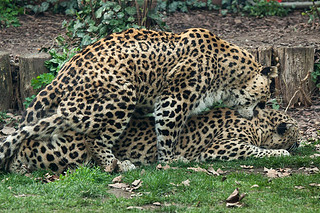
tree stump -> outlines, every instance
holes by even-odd
[[[34,77],[35,78],[41,74],[49,72],[48,71],[48,70],[44,65],[45,61],[50,59],[49,55],[44,53],[41,53],[37,54],[30,54],[21,56],[19,60],[20,83],[20,92],[22,103],[28,97],[29,97],[37,93],[38,92],[34,90],[31,85],[31,81]]]
[[[279,85],[275,85],[281,92],[283,100],[283,104],[286,106],[291,107],[298,104],[301,104],[305,106],[311,106],[311,93],[315,88],[315,84],[311,80],[310,72],[313,72],[314,66],[314,47],[280,47],[275,50],[279,58],[280,65],[279,72]]]
[[[12,99],[13,95],[12,90],[13,92],[12,83],[12,78],[11,74],[10,65],[9,53],[7,52],[0,52],[0,89],[1,93],[0,98],[0,111],[6,110],[12,108]]]
[[[256,61],[260,63],[261,65],[266,66],[271,66],[272,61],[273,51],[272,47],[271,46],[269,47],[261,47],[252,49],[248,49],[249,52],[255,57]]]

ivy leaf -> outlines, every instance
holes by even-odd
[[[128,15],[132,16],[136,15],[137,11],[136,12],[136,8],[132,7],[127,7],[126,6],[125,11]]]
[[[105,8],[104,7],[100,7],[95,13],[96,18],[98,18],[98,19],[102,17],[102,13],[103,13]]]

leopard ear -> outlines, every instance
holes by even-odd
[[[276,66],[272,66],[268,67],[264,67],[261,72],[262,74],[269,77],[270,78],[276,78],[278,75],[278,70]]]

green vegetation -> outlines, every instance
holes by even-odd
[[[314,67],[314,71],[311,74],[311,78],[313,82],[315,82],[317,87],[320,88],[320,61],[316,63],[315,63]]]
[[[108,210],[108,212],[126,212],[128,207],[137,212],[137,208],[142,208],[148,211],[171,212],[226,212],[231,210],[226,207],[225,199],[237,188],[248,195],[241,202],[243,206],[233,210],[239,212],[270,212],[270,208],[275,212],[317,212],[320,207],[319,199],[320,195],[319,187],[320,173],[310,174],[306,168],[319,167],[320,163],[320,158],[310,158],[309,156],[314,153],[314,145],[310,144],[301,148],[292,157],[256,159],[226,162],[216,161],[209,163],[184,163],[178,162],[171,164],[171,168],[160,170],[156,169],[156,165],[144,166],[136,170],[121,174],[123,177],[121,183],[127,183],[132,191],[112,188],[108,186],[118,174],[108,174],[97,168],[84,166],[59,177],[47,175],[45,171],[40,171],[25,175],[5,174],[0,174],[0,212],[47,212],[51,211],[60,212],[72,211],[77,212],[102,212]],[[293,169],[283,177],[272,178],[263,172],[264,168],[280,168],[288,172],[288,168]],[[199,167],[206,169],[211,167],[216,170],[221,169],[224,173],[218,176],[194,170]],[[134,189],[132,182],[139,179],[142,181],[141,186]]]
[[[10,117],[11,116],[8,116],[6,112],[0,111],[0,123],[4,122],[6,119]]]
[[[253,4],[248,3],[243,7],[243,11],[249,15],[250,16],[262,17],[267,16],[286,16],[290,10],[291,9],[287,9],[282,6],[281,6],[279,2],[275,0],[255,0]]]
[[[310,17],[309,18],[308,23],[309,23],[313,22],[311,23],[315,24],[315,22],[318,18],[318,21],[320,21],[320,6],[315,4],[315,0],[312,0],[313,4],[314,5],[310,7],[310,9],[304,12],[302,12],[302,15],[306,15]]]
[[[23,7],[19,7],[19,6],[13,3],[13,0],[1,0],[0,3],[0,29],[4,27],[8,27],[12,26],[14,27],[21,26],[17,17],[18,15],[23,13]]]

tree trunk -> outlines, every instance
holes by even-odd
[[[39,53],[41,54],[33,54],[25,55],[20,57],[19,65],[20,79],[20,91],[22,103],[28,97],[29,97],[37,93],[38,92],[34,90],[31,85],[31,80],[41,74],[49,72],[48,71],[48,70],[44,65],[45,61],[50,59],[50,55],[43,53]]]
[[[277,85],[281,92],[283,100],[283,103],[285,106],[290,105],[289,107],[297,105],[311,106],[311,99],[310,97],[312,92],[315,88],[315,84],[311,81],[311,77],[310,75],[314,68],[314,47],[292,47],[286,48],[282,47],[275,50],[280,60],[279,79],[279,85]]]
[[[12,90],[13,92],[12,83],[12,79],[10,67],[9,53],[7,52],[0,52],[0,89],[1,93],[0,98],[0,111],[6,110],[12,108],[12,99],[13,95]]]

